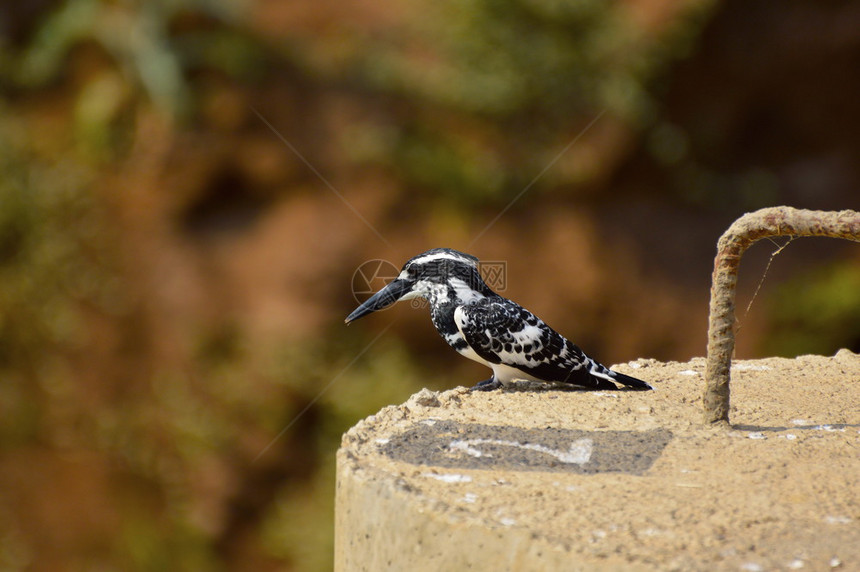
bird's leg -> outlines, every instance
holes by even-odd
[[[478,383],[469,390],[471,391],[491,391],[502,387],[502,383],[493,376],[493,377]]]

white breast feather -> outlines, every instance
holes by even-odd
[[[456,350],[461,354],[461,355],[488,367],[493,367],[493,365],[485,360],[476,353],[467,342],[466,348]],[[468,319],[461,307],[457,307],[454,312],[454,320],[459,332],[459,336],[463,337],[464,341],[463,330],[468,323]],[[452,338],[456,335],[452,334]]]

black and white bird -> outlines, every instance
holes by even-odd
[[[432,322],[443,339],[460,354],[492,369],[492,377],[477,384],[473,389],[485,391],[496,389],[516,380],[558,382],[585,389],[600,390],[618,389],[616,383],[638,390],[653,390],[650,385],[636,378],[613,371],[586,355],[582,350],[525,308],[493,292],[480,275],[478,258],[448,248],[435,248],[408,260],[399,275],[352,312],[345,320],[347,324],[370,313],[387,307],[400,300],[423,298],[429,303]]]

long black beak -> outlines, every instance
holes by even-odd
[[[393,304],[411,291],[414,284],[413,280],[397,278],[382,289],[359,306],[345,319],[345,323],[347,324],[364,316],[375,311],[383,309]]]

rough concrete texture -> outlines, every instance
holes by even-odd
[[[654,392],[610,392],[518,391],[469,393],[463,388],[437,393],[423,390],[399,406],[391,406],[360,422],[345,435],[338,457],[335,562],[338,571],[543,570],[860,570],[860,356],[843,349],[833,357],[808,356],[735,362],[732,369],[732,429],[708,427],[701,422],[704,358],[685,363],[633,362],[616,367],[654,384]]]

